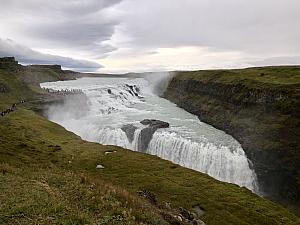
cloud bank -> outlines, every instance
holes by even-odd
[[[20,63],[25,64],[58,64],[63,66],[64,68],[71,69],[78,71],[95,71],[102,67],[100,64],[86,60],[77,60],[72,58],[53,55],[48,54],[44,54],[33,50],[25,46],[18,44],[11,40],[6,40],[0,39],[0,57],[10,56],[14,56]]]
[[[2,38],[8,38],[35,49],[53,49],[59,52],[63,52],[70,55],[80,52],[86,56],[93,58],[100,58],[116,48],[104,43],[109,40],[113,34],[116,26],[119,22],[117,19],[116,12],[110,12],[110,7],[120,2],[122,0],[71,0],[67,1],[55,0],[46,0],[42,1],[34,0],[10,0],[1,2],[0,13],[0,31]],[[4,33],[6,37],[3,37]]]
[[[62,56],[87,59],[101,63],[106,68],[99,70],[104,72],[117,71],[138,71],[168,69],[168,70],[187,69],[225,68],[252,66],[267,64],[300,64],[299,58],[300,54],[300,22],[300,0],[294,0],[169,0],[150,1],[146,0],[71,0],[67,1],[55,0],[10,0],[1,2],[0,13],[0,39],[10,39],[43,53]]]

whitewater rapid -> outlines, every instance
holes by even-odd
[[[142,77],[124,77],[82,78],[76,80],[42,83],[41,87],[53,90],[81,90],[84,95],[67,95],[64,104],[50,106],[46,113],[50,120],[61,125],[80,136],[82,139],[107,145],[115,145],[136,151],[141,151],[141,131],[147,127],[139,122],[145,119],[156,119],[170,123],[170,128],[157,129],[147,146],[146,153],[155,155],[178,164],[207,174],[221,181],[237,184],[258,193],[258,188],[256,175],[240,144],[234,138],[222,131],[202,122],[195,116],[178,107],[174,104],[159,96],[166,87],[171,75],[165,72],[164,74],[147,74]],[[131,136],[122,129],[126,124],[134,127]]]

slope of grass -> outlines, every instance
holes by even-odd
[[[191,210],[194,205],[200,206],[206,213],[200,218],[209,225],[218,225],[222,224],[235,225],[241,225],[300,224],[299,219],[284,208],[276,204],[257,196],[246,189],[220,182],[204,174],[180,167],[157,157],[134,152],[113,146],[105,146],[84,141],[77,136],[31,111],[26,105],[19,106],[18,110],[0,119],[0,224],[167,224],[160,216],[159,208],[152,206],[136,195],[137,190],[149,190],[155,194],[159,203],[170,202],[172,208],[184,207]],[[18,92],[24,89],[22,94],[30,96],[32,92],[16,80],[7,80],[7,73],[0,72],[0,77],[10,89],[10,93],[0,93],[1,104],[4,105],[19,98]],[[105,169],[95,169],[98,164],[104,165]]]
[[[3,93],[0,92],[0,111],[7,108],[7,107],[11,106],[11,104],[15,103],[21,99],[28,99],[32,98],[34,94],[26,84],[16,78],[16,76],[8,71],[3,69],[0,69],[0,84],[5,87],[6,91]]]
[[[178,72],[176,78],[178,79],[187,80],[185,79],[191,80],[191,79],[204,82],[211,82],[227,84],[233,85],[238,84],[242,84],[249,87],[260,88],[274,87],[275,88],[292,86],[296,85],[300,86],[300,66],[279,66],[277,67],[267,67],[242,69],[228,70],[206,70],[183,72]]]

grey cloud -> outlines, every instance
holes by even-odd
[[[165,0],[156,1],[140,0],[127,0],[120,4],[119,8],[127,11],[121,24],[124,30],[133,40],[129,43],[135,46],[171,47],[186,46],[201,46],[213,48],[221,50],[229,50],[246,51],[252,53],[264,53],[266,52],[283,54],[288,53],[292,54],[300,51],[300,25],[299,27],[300,16],[299,12],[300,6],[300,0],[253,0],[249,1],[231,0],[187,0],[183,1]]]
[[[191,0],[161,0],[157,1],[141,0],[70,0],[66,1],[58,0],[1,0],[0,13],[0,33],[2,37],[13,39],[17,42],[35,49],[46,49],[52,52],[57,51],[61,54],[83,56],[93,60],[115,55],[115,50],[120,50],[122,57],[135,57],[139,62],[139,55],[155,55],[159,48],[171,48],[193,46],[208,50],[214,54],[221,52],[237,52],[243,57],[256,60],[266,58],[270,62],[277,63],[269,57],[283,55],[287,57],[300,56],[300,25],[299,0]],[[123,48],[131,50],[122,53]],[[236,60],[245,60],[237,57]],[[214,64],[220,64],[217,60]]]
[[[13,0],[1,2],[0,15],[0,23],[4,24],[9,24],[9,27],[5,30],[12,34],[9,37],[20,42],[23,41],[28,45],[35,48],[61,49],[74,52],[79,51],[100,58],[112,51],[116,48],[102,42],[109,40],[115,31],[115,27],[119,22],[115,16],[108,11],[108,8],[121,2],[121,0],[72,0],[68,1],[54,0],[49,1],[27,0],[19,1]],[[1,25],[0,28],[1,33]]]
[[[66,1],[58,0],[42,0],[44,1],[36,0],[11,0],[7,1],[0,2],[3,9],[10,9],[14,11],[21,11],[25,13],[34,13],[35,15],[44,14],[69,15],[84,14],[88,14],[93,13],[114,5],[119,3],[123,0],[70,0]]]
[[[11,40],[6,40],[0,39],[0,57],[10,56],[14,56],[20,63],[27,64],[57,64],[61,65],[66,68],[71,69],[78,71],[82,71],[86,72],[95,71],[102,67],[100,64],[91,61],[85,60],[79,60],[67,57],[58,56],[56,55],[44,54],[33,50],[25,46],[18,44]]]
[[[106,23],[102,24],[98,23],[85,23],[84,21],[80,21],[74,20],[71,25],[69,22],[65,22],[53,24],[44,27],[36,28],[32,29],[31,34],[35,37],[46,41],[47,45],[54,46],[57,48],[69,48],[74,51],[79,50],[88,52],[90,54],[101,56],[106,53],[114,50],[113,46],[108,45],[104,45],[102,42],[110,39],[114,32],[114,25],[110,23]]]

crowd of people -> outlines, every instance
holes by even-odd
[[[3,117],[9,114],[9,113],[13,112],[17,110],[17,105],[20,104],[25,103],[25,100],[21,100],[20,102],[12,104],[13,105],[9,108],[1,112],[1,116]]]
[[[79,89],[68,89],[60,90],[56,90],[49,88],[42,88],[47,92],[52,94],[65,95],[70,95],[79,94],[83,94],[83,91]]]

